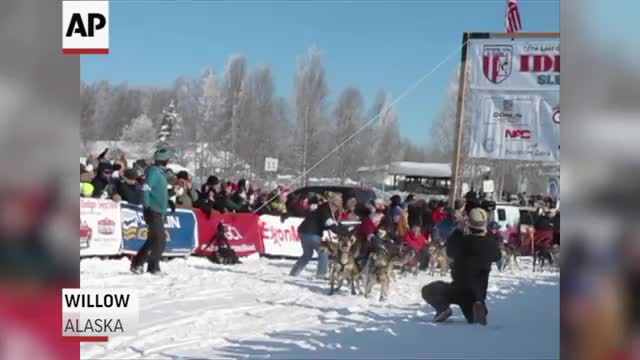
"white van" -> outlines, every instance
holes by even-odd
[[[500,226],[502,231],[507,230],[508,226],[518,226],[520,223],[520,207],[516,205],[512,204],[504,203],[497,203],[494,212],[494,219]]]

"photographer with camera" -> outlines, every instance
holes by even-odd
[[[447,255],[454,260],[451,270],[452,282],[436,281],[424,286],[422,290],[422,298],[437,311],[433,321],[442,322],[446,320],[452,315],[451,304],[455,304],[460,307],[468,323],[479,323],[486,326],[488,313],[485,303],[487,293],[488,281],[492,263],[501,259],[501,252],[495,240],[486,236],[487,226],[489,215],[480,205],[469,209],[467,227],[466,232],[458,229],[450,236],[447,242]]]

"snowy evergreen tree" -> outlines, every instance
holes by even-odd
[[[158,133],[156,145],[156,149],[160,149],[164,148],[168,149],[179,150],[179,146],[178,141],[182,140],[182,129],[181,118],[175,108],[174,101],[171,101],[170,105],[164,110],[162,119]]]

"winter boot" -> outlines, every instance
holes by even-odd
[[[447,307],[446,309],[437,313],[436,314],[434,317],[434,322],[443,322],[447,320],[451,315],[452,317],[452,311],[450,307]]]
[[[473,319],[474,323],[478,323],[484,326],[488,325],[487,324],[487,314],[485,306],[480,302],[478,301],[473,304]]]
[[[130,271],[135,274],[143,274],[144,272],[144,266],[140,265],[135,266],[132,264],[130,268]]]

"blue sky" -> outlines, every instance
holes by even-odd
[[[395,97],[427,73],[460,45],[462,32],[504,31],[505,0],[493,1],[396,1],[374,2],[369,1],[281,2],[148,1],[110,0],[110,54],[106,56],[81,56],[81,79],[87,82],[106,80],[117,83],[125,81],[131,86],[170,86],[178,76],[198,77],[206,66],[221,75],[229,55],[241,53],[247,56],[249,68],[267,64],[273,68],[277,95],[291,97],[293,90],[293,78],[299,57],[305,54],[309,47],[315,45],[323,51],[331,101],[345,88],[351,85],[360,89],[369,107],[378,89],[383,89]],[[401,134],[418,144],[429,145],[431,123],[441,110],[447,87],[459,64],[459,52],[425,82],[397,104]],[[520,0],[520,9],[525,31],[559,31],[559,1]]]

